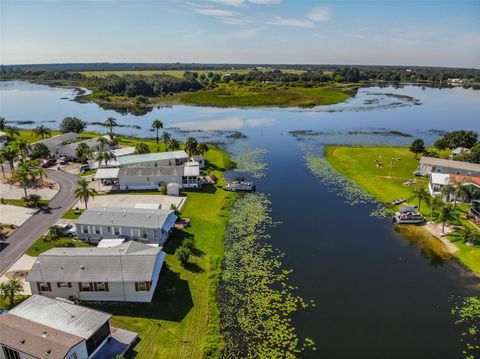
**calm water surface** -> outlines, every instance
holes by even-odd
[[[56,128],[60,120],[67,116],[75,116],[89,122],[101,122],[113,115],[121,125],[140,125],[141,129],[125,127],[115,129],[119,133],[142,137],[154,135],[149,129],[153,119],[161,118],[174,136],[182,138],[189,134],[201,139],[222,142],[229,149],[238,141],[268,150],[265,159],[268,165],[267,176],[257,181],[259,189],[271,195],[273,218],[282,223],[271,230],[273,244],[286,253],[284,264],[294,270],[292,280],[303,297],[315,300],[317,307],[297,315],[294,319],[300,334],[315,339],[319,351],[305,355],[312,358],[463,358],[460,331],[450,313],[453,298],[478,293],[478,281],[454,263],[439,264],[423,255],[419,248],[411,244],[400,234],[395,232],[390,222],[369,215],[375,205],[368,204],[351,206],[318,181],[305,166],[304,152],[297,139],[288,133],[293,130],[316,130],[318,134],[307,139],[321,155],[321,146],[330,143],[407,145],[413,138],[375,135],[370,132],[399,131],[422,137],[431,145],[439,130],[446,131],[460,129],[480,130],[480,92],[458,88],[441,90],[414,86],[361,89],[356,97],[346,103],[309,110],[281,109],[224,109],[184,106],[156,109],[143,116],[124,115],[104,110],[93,104],[80,104],[73,101],[73,91],[19,82],[5,82],[1,85],[0,115],[11,121],[32,121]],[[240,131],[248,137],[244,140],[228,139],[229,131]],[[105,131],[102,126],[89,126],[88,130]],[[392,94],[410,96],[413,100]],[[35,125],[19,125],[29,129]],[[353,136],[349,131],[361,131]]]

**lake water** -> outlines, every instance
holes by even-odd
[[[124,115],[104,110],[93,104],[81,104],[73,101],[74,91],[20,82],[5,82],[1,84],[0,115],[11,121],[25,121],[44,122],[48,127],[57,128],[59,120],[67,116],[76,116],[88,122],[103,122],[109,116],[115,117],[121,125],[136,125],[142,128],[120,127],[115,132],[141,137],[154,135],[149,129],[153,119],[160,118],[175,137],[182,138],[190,134],[202,140],[222,142],[229,149],[239,148],[237,143],[266,150],[265,158],[268,168],[264,177],[256,180],[258,189],[270,194],[273,219],[282,223],[271,230],[272,244],[287,254],[283,260],[286,267],[293,269],[292,280],[303,297],[316,302],[317,307],[298,314],[294,319],[295,325],[301,335],[315,339],[318,351],[304,355],[313,358],[462,358],[461,332],[450,312],[456,297],[478,293],[478,281],[453,262],[440,264],[424,255],[421,249],[396,232],[389,221],[370,216],[374,204],[349,205],[315,177],[306,166],[304,142],[321,156],[322,146],[331,143],[408,145],[413,139],[387,133],[391,130],[422,137],[430,145],[440,132],[458,129],[480,130],[480,92],[460,88],[438,89],[414,86],[360,89],[356,97],[346,103],[307,110],[287,109],[225,109],[185,106],[155,109],[143,116]],[[315,130],[315,136],[303,136],[299,139],[288,132],[300,130]],[[234,140],[228,137],[234,131],[241,131],[247,139]],[[105,131],[101,126],[89,125],[88,130]],[[17,125],[27,129],[36,125]]]

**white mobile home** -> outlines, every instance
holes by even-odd
[[[111,339],[112,333],[109,323],[111,315],[103,312],[76,305],[68,301],[48,298],[44,296],[34,295],[4,315],[0,315],[0,342],[1,346],[0,359],[30,359],[34,358],[79,359],[102,358],[102,353],[109,353],[109,357],[117,354],[121,354],[130,346],[137,336],[136,333],[124,331],[129,340],[126,344]]]
[[[133,241],[129,241],[116,246],[105,247],[54,248],[39,255],[26,280],[30,283],[32,292],[54,298],[58,297],[65,298],[74,297],[84,301],[151,302],[158,280],[166,253],[159,248]]]
[[[118,159],[118,162],[121,167],[148,167],[155,168],[161,166],[182,166],[190,159],[185,151],[174,151],[172,152],[163,152],[143,154],[127,156],[123,156]]]
[[[100,150],[100,138],[104,138],[109,139],[109,135],[104,135],[106,136],[97,137],[69,143],[58,147],[56,153],[60,156],[64,156],[72,158],[76,157],[76,150],[79,144],[82,143],[88,146],[92,151],[96,151]],[[111,150],[113,147],[108,143],[104,145],[103,150]]]
[[[79,139],[79,134],[72,132],[67,132],[69,133],[65,133],[47,138],[36,142],[32,143],[32,146],[35,146],[37,144],[42,144],[46,146],[49,150],[51,155],[55,155],[58,154],[58,149],[65,145],[65,143]]]
[[[480,176],[480,164],[471,163],[467,162],[444,159],[435,158],[422,156],[420,160],[420,166],[419,170],[422,175],[427,175],[431,173],[452,174],[456,175],[473,176]]]
[[[177,217],[172,210],[160,209],[130,208],[110,207],[97,207],[90,208],[83,212],[76,222],[77,235],[79,239],[91,243],[97,243],[102,239],[107,238],[111,239],[116,238],[122,238],[135,240],[146,243],[154,243],[162,245],[168,238],[170,232],[174,227]]]

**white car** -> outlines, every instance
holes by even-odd
[[[67,237],[75,237],[77,234],[76,228],[73,225],[69,224],[58,224],[59,227],[63,228]]]

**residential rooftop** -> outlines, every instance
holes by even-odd
[[[188,158],[187,152],[183,151],[164,152],[152,153],[135,155],[125,156],[119,157],[117,160],[120,165],[137,164],[148,162],[152,162],[166,160],[183,159]]]
[[[79,138],[79,134],[72,132],[67,132],[69,133],[65,133],[46,138],[42,140],[33,143],[32,145],[40,144],[40,143],[45,145],[49,148],[52,148],[62,146],[64,142],[73,140]]]
[[[163,228],[167,230],[171,228],[172,220],[173,224],[177,218],[172,210],[160,209],[125,208],[119,207],[107,207],[104,206],[86,209],[77,220],[77,225],[91,225],[114,226],[119,226],[135,228],[142,228],[159,229]]]
[[[104,247],[53,248],[39,255],[26,279],[31,282],[121,282],[150,281],[158,257],[162,263],[166,254],[159,247],[155,247],[134,241],[128,241],[116,246]]]
[[[423,165],[431,166],[444,167],[463,170],[470,171],[480,172],[480,164],[471,163],[467,162],[452,160],[436,158],[422,156],[419,162]]]
[[[35,294],[11,310],[10,314],[44,326],[50,327],[57,330],[86,339],[90,338],[102,325],[110,319],[111,315],[107,313],[77,305],[65,300],[53,299]]]
[[[0,340],[0,344],[8,347],[36,358],[63,359],[73,347],[77,345],[84,340],[84,338],[59,330],[38,323],[12,314],[0,315],[0,325],[1,331]]]

